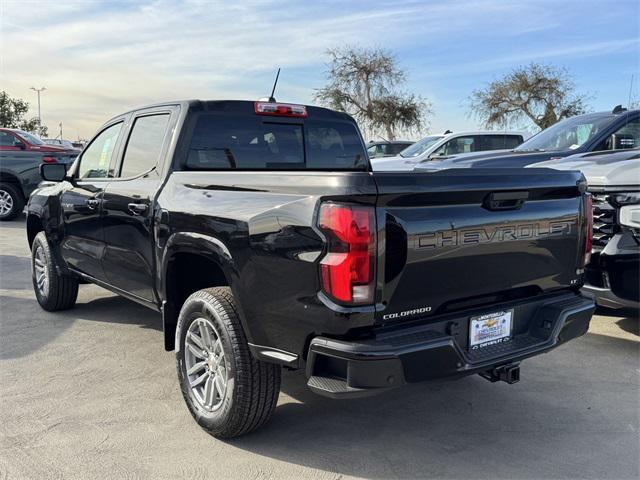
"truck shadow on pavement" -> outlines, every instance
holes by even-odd
[[[374,397],[346,400],[332,400],[317,396],[307,389],[303,372],[284,372],[279,406],[269,424],[252,434],[227,442],[236,447],[279,460],[336,473],[371,478],[468,478],[468,472],[490,472],[486,478],[552,478],[563,477],[590,478],[607,477],[607,470],[617,462],[610,451],[600,448],[598,437],[588,434],[609,428],[627,430],[631,444],[638,421],[631,408],[612,415],[608,406],[611,400],[593,392],[589,385],[604,373],[578,361],[594,346],[602,348],[613,363],[628,362],[638,350],[638,342],[590,334],[572,352],[565,347],[565,355],[556,353],[523,363],[523,381],[517,385],[491,384],[477,375],[450,382],[432,382],[405,386]],[[629,406],[633,404],[633,392],[628,391]],[[633,478],[633,467],[629,465],[629,476]],[[532,469],[532,459],[536,459],[537,468]],[[596,364],[599,360],[592,358],[587,362]]]
[[[73,309],[60,312],[49,312],[42,310],[34,298],[23,298],[4,295],[0,295],[0,354],[0,359],[19,358],[34,353],[57,338],[76,322],[93,322],[130,325],[137,325],[142,328],[162,331],[162,324],[160,314],[121,297],[115,296],[102,297],[86,302],[79,301]],[[160,336],[157,342],[163,342]]]

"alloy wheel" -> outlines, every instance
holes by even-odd
[[[218,410],[223,403],[226,395],[228,382],[228,370],[220,336],[210,320],[205,318],[197,318],[190,326],[185,337],[183,353],[187,377],[193,398],[205,410],[211,412]]]
[[[5,190],[0,190],[0,216],[5,216],[11,213],[12,209],[13,211],[14,204],[12,196]]]
[[[39,292],[43,297],[47,297],[49,290],[49,279],[44,251],[42,246],[37,246],[34,257],[34,264],[36,284]]]

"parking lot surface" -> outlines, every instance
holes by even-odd
[[[190,416],[180,394],[172,354],[164,352],[159,315],[93,285],[81,286],[77,307],[66,312],[48,313],[39,308],[31,287],[29,254],[23,220],[0,224],[0,479],[19,478],[120,478],[376,478],[639,478],[640,357],[637,313],[632,311],[604,311],[595,316],[588,334],[552,352],[523,362],[520,384],[491,384],[477,375],[453,382],[411,385],[376,397],[345,401],[328,400],[308,392],[302,374],[285,372],[278,407],[272,421],[259,431],[232,441],[218,441],[201,430]]]

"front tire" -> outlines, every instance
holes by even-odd
[[[268,421],[275,409],[280,389],[281,371],[279,366],[256,360],[250,353],[245,335],[241,325],[231,290],[226,286],[197,291],[188,298],[181,309],[177,327],[179,334],[179,350],[176,355],[178,375],[183,396],[193,417],[202,428],[217,438],[233,438],[253,431]]]
[[[0,185],[0,221],[6,221],[14,219],[23,211],[25,203],[22,193],[19,188],[19,187],[11,183],[2,182]]]
[[[34,239],[32,246],[32,278],[34,290],[39,304],[44,310],[51,311],[55,311],[68,309],[74,306],[77,299],[79,282],[76,278],[69,276],[60,274],[58,266],[53,255],[48,241],[44,232],[39,232]]]

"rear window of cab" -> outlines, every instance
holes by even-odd
[[[203,113],[197,117],[184,165],[186,170],[368,170],[368,161],[357,128],[353,123],[332,120],[312,119],[293,121],[272,116],[268,117],[255,115],[224,115],[213,113]]]

